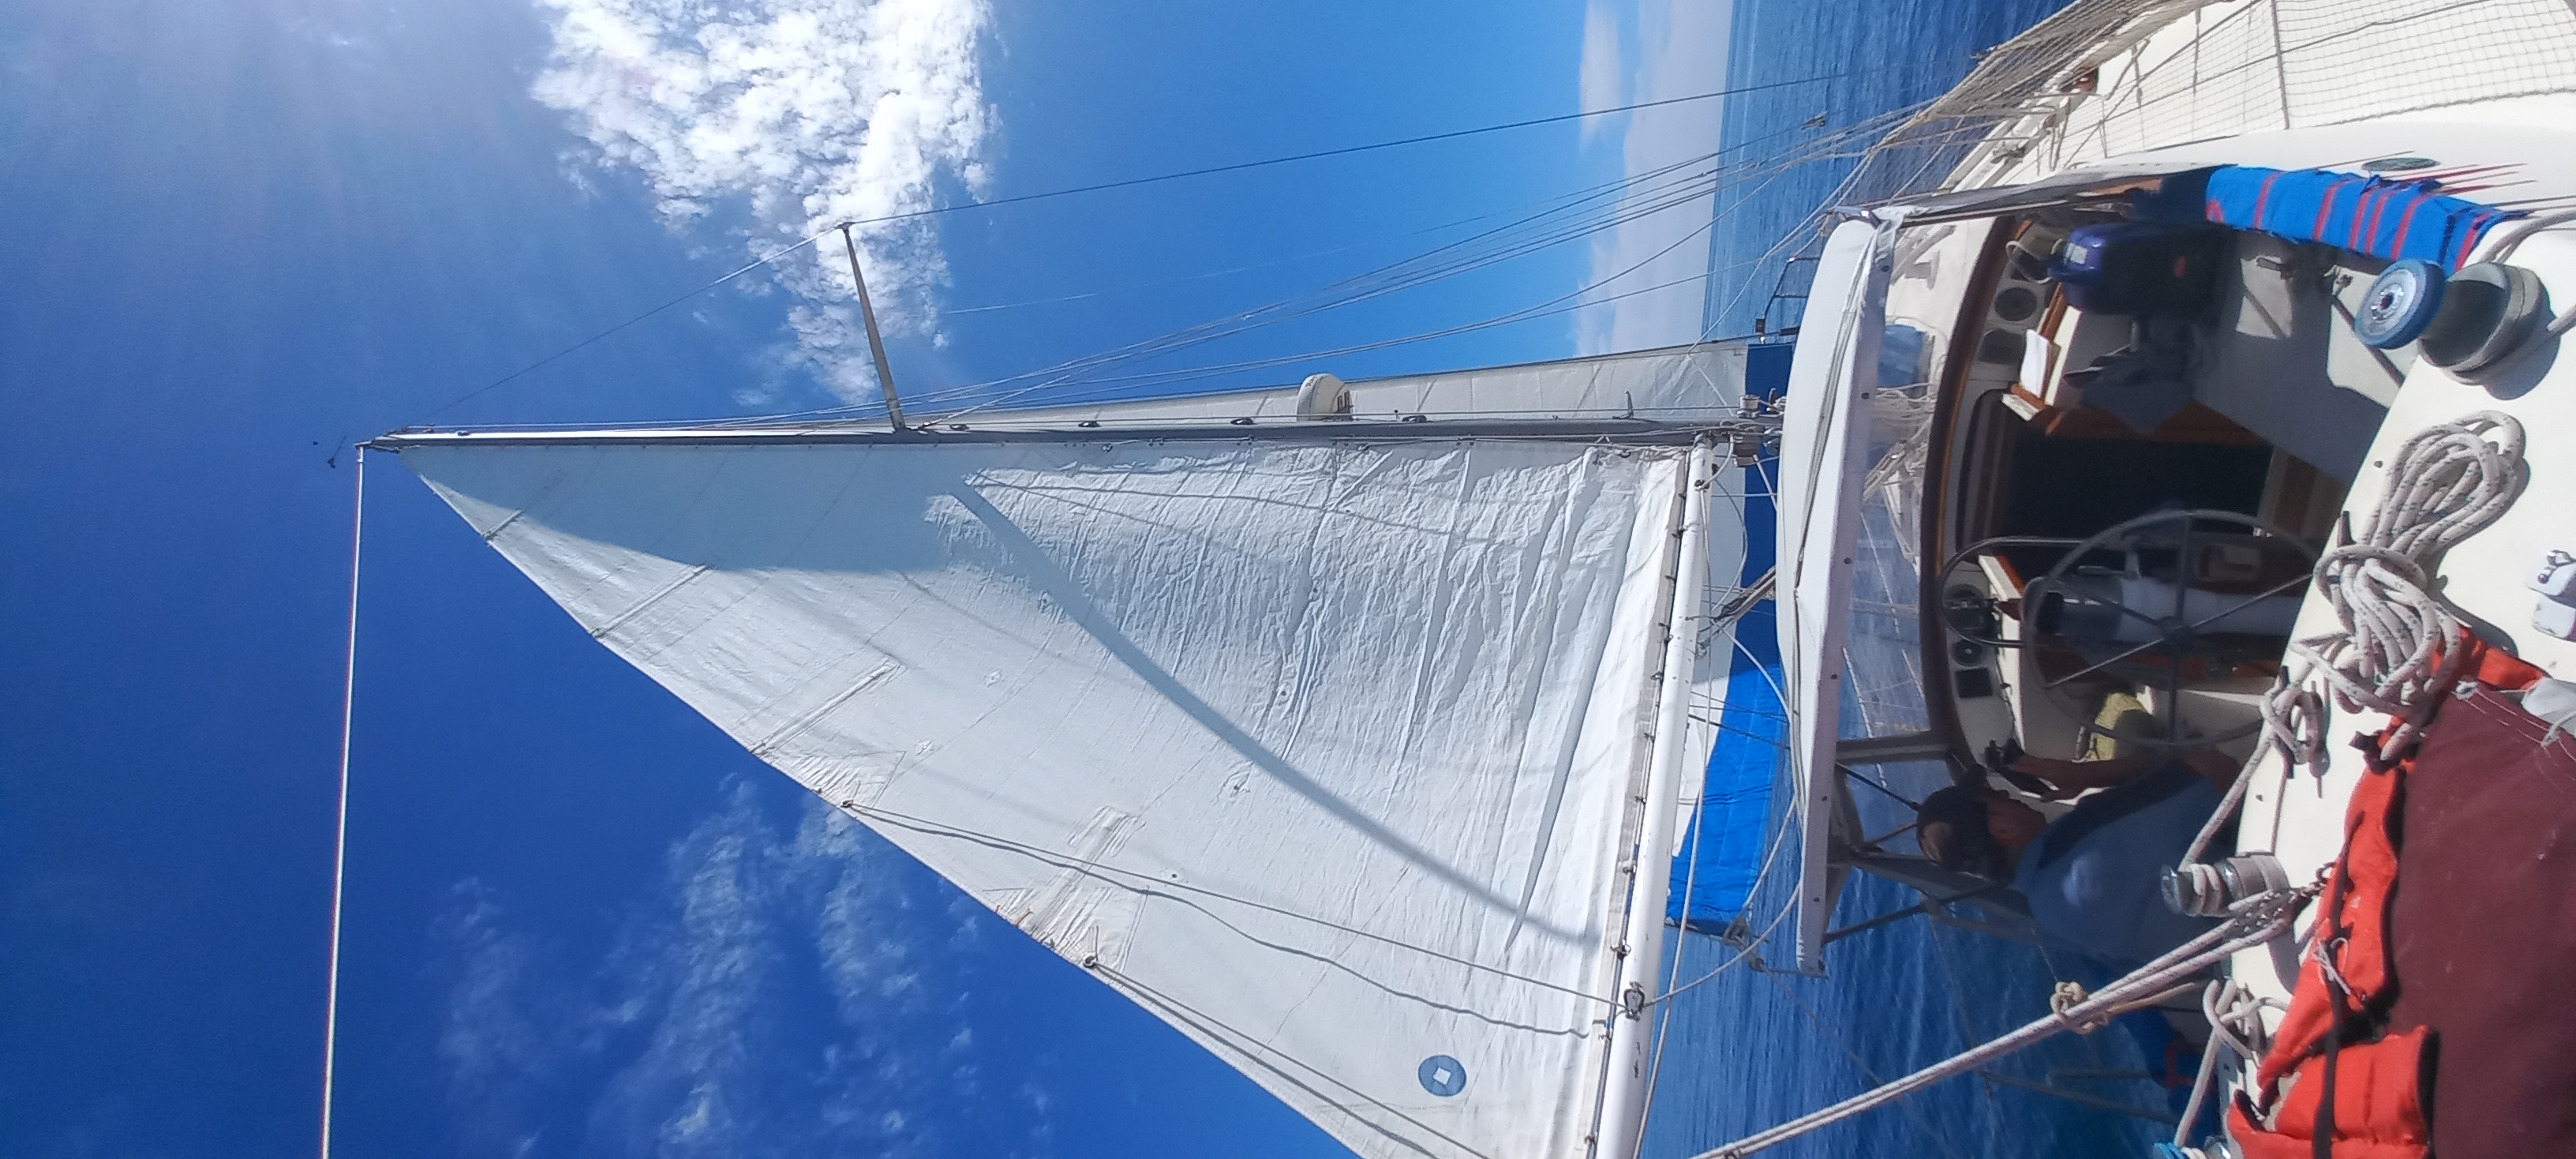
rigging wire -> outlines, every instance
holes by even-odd
[[[849,225],[874,224],[1119,189],[1436,142],[1599,117],[1841,79],[1949,65],[1965,58],[1953,56],[1921,59],[1898,64],[1749,85],[1696,94],[1633,103],[1617,107],[1576,112],[1310,152],[974,202],[963,203],[849,221]]]
[[[1830,74],[1825,74],[1599,109],[1404,138],[974,202],[968,202],[835,223],[450,400],[423,414],[414,426],[520,378],[748,273],[806,248],[846,226],[878,224],[1023,203],[1443,141],[1827,81],[1948,64],[1946,57]]]
[[[1136,283],[1050,297],[963,307],[943,306],[938,309],[939,316],[946,318],[1089,300],[1222,278],[1343,253],[1391,240],[1416,237],[1477,222],[1498,214],[1488,213],[1392,234],[1385,234],[1341,245],[1231,267],[1149,282]]]
[[[1600,289],[1707,233],[1716,224],[1714,218],[1641,261],[1562,296],[1481,320],[1412,335],[1322,351],[1311,351],[1241,362],[1085,381],[1085,386],[1118,383],[1162,383],[1376,350],[1548,317],[1709,277],[1707,272],[1615,295],[1583,299],[1584,295]],[[1646,215],[1693,201],[1706,190],[1670,199],[1616,220],[1584,228],[1514,253],[1477,262],[1474,266],[1440,272],[1411,284],[1426,282],[1608,229]],[[984,401],[947,417],[953,418],[1002,404],[1070,380],[1069,375]],[[1394,291],[1378,290],[1346,300],[1291,314],[1292,318]],[[1194,338],[1178,345],[1194,345],[1211,338]],[[954,398],[957,390],[941,395]]]
[[[454,398],[424,414],[413,425],[436,417],[455,407],[509,383],[601,341],[636,324],[665,312],[699,295],[728,283],[753,270],[761,268],[808,247],[839,230],[841,226],[836,225],[756,259],[649,309],[593,334],[569,346]],[[1599,196],[1602,191],[1617,188],[1635,177],[1580,191],[1570,196],[1583,199]],[[858,407],[838,407],[792,413],[800,415],[814,415],[863,409]],[[1434,227],[1422,232],[1432,232],[1459,224],[1464,224],[1480,219],[1469,218],[1462,221]],[[942,392],[934,392],[924,400],[935,400]],[[1666,172],[1684,162],[1654,172]],[[874,404],[874,409],[882,410],[882,404]],[[1428,252],[1437,253],[1446,246]],[[863,221],[845,224],[864,224]],[[1048,373],[1042,370],[1031,374]],[[866,221],[888,220],[879,218]],[[1008,378],[996,381],[1007,382]]]
[[[1735,956],[1686,983],[1676,986],[1652,1001],[1665,1004],[1682,994],[1710,981],[1754,957],[1762,945],[1768,942],[1783,921],[1797,910],[1797,905],[1793,902],[1782,906],[1768,925],[1739,948]]]
[[[1568,313],[1594,305],[1629,298],[1706,279],[1707,274],[1695,274],[1662,283],[1586,301],[1567,302],[1621,275],[1615,275],[1539,304],[1502,315],[1430,331],[1318,351],[1254,359],[1210,367],[1086,381],[1083,385],[1102,386],[1123,383],[1157,384],[1213,374],[1235,373],[1389,348],[1480,331]],[[954,420],[1013,401],[1051,384],[1040,384],[942,416]],[[1706,232],[1704,228],[1674,243],[1675,248]],[[1058,401],[1069,404],[1083,400],[1078,398]]]
[[[357,655],[360,565],[362,557],[366,451],[363,445],[356,450],[344,691],[337,788],[335,837],[332,873],[319,1136],[319,1154],[328,1159],[332,1150],[332,1112],[336,1072],[337,1018],[339,1005],[348,808],[354,712],[354,689]]]
[[[1785,996],[1803,1012],[1818,1033],[1834,1043],[1862,1073],[1872,1086],[1883,1086],[1886,1082],[1848,1042],[1840,1033],[1825,1023],[1817,1011],[1776,975],[1765,974]],[[1905,1111],[1910,1121],[1944,1152],[1956,1159],[1964,1159],[1956,1147],[1924,1117],[1919,1107],[1909,1101],[1900,1101],[1898,1105]]]
[[[1321,250],[1165,280],[1035,300],[970,307],[942,307],[941,316],[961,315],[1088,299],[1101,296],[1217,278],[1348,251],[1383,241],[1418,236],[1483,221],[1510,211],[1506,209],[1479,214],[1428,227],[1387,234]],[[1560,202],[1575,204],[1644,178],[1659,175],[1717,155],[1712,153],[1671,163],[1644,173],[1624,176],[1598,185],[1538,199],[1534,204],[1544,206]],[[1776,132],[1761,139],[1779,136]]]
[[[1034,370],[918,396],[927,401],[963,400],[1015,381],[1052,375],[1042,388],[1075,382],[1083,372],[1120,361],[1151,356],[1475,270],[1614,227],[1713,193],[1715,179],[1730,171],[1724,165],[1635,193],[1632,188],[1788,133],[1803,131],[1803,127],[1779,131],[1565,196],[1565,204],[1312,291],[1145,340]],[[1508,238],[1514,232],[1615,192],[1621,194],[1608,219],[1542,228],[1555,231],[1505,244],[1441,266],[1407,272],[1407,266],[1493,238]],[[838,414],[874,415],[883,412],[881,403],[863,403],[739,421],[760,422]],[[1209,373],[1204,367],[1108,380],[1122,382],[1173,381]],[[1846,137],[1875,132],[1884,117],[1872,117],[1836,131]],[[1754,188],[1763,188],[1804,159],[1793,157]],[[1448,335],[1448,330],[1391,341],[1386,346]],[[1485,320],[1497,325],[1530,319],[1507,315]],[[1274,361],[1291,362],[1321,355],[1306,352]],[[1318,304],[1294,309],[1301,300],[1321,298]]]
[[[1789,229],[1761,254],[1730,265],[1728,271],[1761,266],[1789,251],[1801,248],[1817,235],[1820,225],[1835,208],[1844,203],[1860,171],[1856,169],[1854,174],[1847,175],[1815,209]],[[1705,324],[1713,326],[1734,309],[1759,282],[1758,277],[1739,280],[1734,292],[1720,308],[1709,312]],[[1900,123],[1909,120],[1934,102],[1924,101],[1880,114],[1879,120]],[[1873,151],[1885,145],[1873,146]]]
[[[1640,1115],[1641,1121],[1650,1122],[1659,1084],[1663,1057],[1668,1044],[1675,1007],[1664,1000],[1676,992],[1674,988],[1682,973],[1683,961],[1689,945],[1689,922],[1701,865],[1700,850],[1704,836],[1708,795],[1705,771],[1693,801],[1690,846],[1677,927],[1681,935],[1674,940],[1673,956],[1654,1002],[1659,1006],[1654,1050],[1649,1063],[1645,1099]],[[1736,642],[1733,630],[1740,627],[1745,613],[1754,605],[1750,600],[1719,620],[1715,630],[1728,632],[1730,644]],[[1694,630],[1693,649],[1694,661],[1705,649]],[[1716,721],[1689,715],[1686,719],[1723,727]],[[1740,519],[1743,511],[1739,498],[1737,508]]]
[[[1378,236],[1320,250],[1176,278],[1034,300],[969,307],[943,307],[938,311],[943,317],[980,313],[1081,300],[1218,278],[1358,249],[1375,243],[1438,232],[1497,217],[1510,210],[1504,209],[1462,218],[1437,225]],[[1594,186],[1538,199],[1534,204],[1547,206],[1560,201],[1571,205],[1643,179],[1667,173],[1699,161],[1707,160],[1738,147],[1732,146],[1727,149],[1674,162],[1640,174],[1628,175]],[[1749,146],[1784,134],[1775,133],[1744,143]]]
[[[1940,965],[1944,986],[1950,998],[1960,1038],[1960,1050],[1972,1049],[1978,1042],[1964,987],[1960,980],[1960,968],[1942,934],[1942,928],[1936,924],[1927,934],[1926,940],[1933,948]],[[1991,1122],[1997,1118],[1997,1101],[1993,1082],[1980,1083],[1985,1117]],[[2050,973],[2052,982],[2064,980],[2042,945],[2040,949],[2043,965]]]
[[[1300,294],[1112,349],[1078,357],[1043,368],[931,393],[924,398],[941,401],[970,397],[1016,381],[1045,377],[1044,381],[978,404],[979,409],[1060,385],[1185,378],[1211,373],[1203,367],[1116,379],[1077,379],[1086,371],[1161,354],[1372,299],[1476,270],[1614,227],[1704,196],[1714,172],[1688,176],[1651,189],[1652,203],[1637,209],[1624,204],[1627,188],[1715,158],[1711,152],[1582,191],[1564,205],[1542,210],[1486,231]],[[1624,197],[1610,208],[1612,219],[1589,224],[1545,225],[1535,238],[1514,239],[1512,233],[1615,193]],[[1499,238],[1501,245],[1430,265],[1437,256]],[[861,404],[832,410],[863,413],[882,409],[880,404]]]
[[[1759,934],[1748,939],[1734,957],[1687,983],[1669,988],[1653,1001],[1665,1002],[1705,983],[1753,957],[1762,945],[1766,944],[1788,915],[1797,910],[1795,899],[1783,906]],[[1796,828],[1784,812],[1780,824],[1773,834],[1753,882],[1747,888],[1743,905],[1738,914],[1739,918],[1749,917],[1762,888],[1780,859],[1788,836]],[[1749,658],[1750,654],[1738,640],[1735,646]],[[1770,680],[1767,670],[1763,670],[1757,661],[1755,670],[1764,672],[1766,681]],[[1755,734],[1738,730],[1739,734],[1767,740]],[[1779,742],[1771,742],[1784,750],[1787,746]],[[1776,694],[1777,682],[1771,681]]]
[[[1660,1000],[1670,995],[1681,974],[1683,960],[1690,943],[1688,923],[1701,865],[1700,850],[1705,830],[1707,795],[1706,777],[1703,772],[1702,784],[1693,801],[1690,847],[1677,927],[1680,936],[1674,939],[1673,956],[1656,1001],[1658,1006],[1655,1045],[1649,1064],[1645,1099],[1640,1112],[1640,1122],[1650,1123],[1659,1087],[1662,1060],[1669,1042],[1674,1006]]]
[[[1627,188],[1718,156],[1713,152],[1546,200],[1559,203],[1496,227],[1311,290],[1135,342],[1011,375],[917,394],[917,405],[970,400],[1012,383],[1040,377],[1043,381],[984,402],[975,409],[1061,386],[1104,386],[1120,383],[1158,383],[1205,375],[1205,369],[1162,371],[1116,378],[1083,377],[1086,373],[1122,362],[1144,359],[1381,296],[1483,268],[1632,220],[1636,212],[1586,226],[1543,226],[1556,232],[1528,240],[1506,240],[1503,245],[1427,268],[1416,268],[1445,253],[1499,238]],[[714,425],[736,426],[851,416],[875,418],[885,413],[882,402],[870,402],[716,421]],[[1288,362],[1320,356],[1309,352],[1275,361]],[[1387,346],[1425,339],[1416,336],[1390,341]],[[1500,325],[1513,319],[1488,320]]]
[[[1085,371],[1122,361],[1150,357],[1462,274],[1617,227],[1664,210],[1691,204],[1721,188],[1721,179],[1737,171],[1724,164],[1633,193],[1625,189],[1758,143],[1758,139],[1672,163],[1596,189],[1574,202],[1301,295],[1135,343],[1036,370],[923,395],[930,401],[962,400],[1017,380],[1052,375],[1050,380],[982,402],[972,409],[982,409],[1063,384],[1160,383],[1422,341],[1566,312],[1541,303],[1472,323],[1343,350],[1301,353],[1253,362],[1165,371],[1107,379],[1080,379]],[[1430,268],[1408,272],[1406,265],[1517,230],[1614,191],[1624,193],[1605,219],[1542,227],[1550,231]],[[1757,168],[1744,175],[1759,178],[1756,191],[1814,157],[1802,152],[1768,172]],[[882,404],[869,403],[797,413],[802,416],[836,413],[881,413]],[[1836,132],[1848,138],[1872,132],[1884,118],[1869,118]],[[1577,291],[1590,292],[1634,271],[1633,267]],[[1300,309],[1297,302],[1339,290],[1344,293]],[[1577,303],[1575,308],[1612,300],[1600,298]],[[1705,280],[1708,272],[1683,280]],[[1699,232],[1714,225],[1715,216]]]
[[[1470,238],[1457,241],[1314,291],[1119,348],[1078,358],[1046,368],[925,394],[920,401],[935,402],[969,397],[1008,382],[1052,373],[1058,377],[1044,387],[1072,381],[1084,370],[1134,358],[1150,357],[1176,349],[1371,298],[1478,269],[1611,228],[1712,192],[1710,188],[1680,188],[1670,182],[1652,192],[1663,195],[1660,200],[1639,204],[1623,193],[1630,187],[1803,128],[1782,131],[1553,199],[1564,203]],[[1521,240],[1441,266],[1408,274],[1403,272],[1408,263],[1420,263],[1440,253],[1513,232],[1613,192],[1623,192],[1622,202],[1609,219],[1556,228],[1557,233]],[[746,426],[798,420],[825,420],[840,416],[875,417],[883,413],[883,403],[868,403],[756,416],[690,420],[655,425]],[[1527,307],[1474,324],[1374,344],[1366,349],[1383,348],[1568,312]],[[1757,192],[1800,164],[1833,153],[1816,152],[1794,155],[1767,175],[1756,171],[1761,180],[1754,188]],[[1169,382],[1206,373],[1203,369],[1129,376],[1116,380],[1090,380],[1084,385],[1104,385],[1109,381]],[[1873,131],[1888,115],[1864,119],[1835,132],[1845,138]],[[1710,275],[1700,275],[1640,291],[1576,304],[1575,309],[1662,288],[1688,280],[1703,280]],[[1350,288],[1340,299],[1328,299],[1302,309],[1293,309],[1302,298],[1311,299],[1335,289]],[[1322,355],[1311,352],[1271,361],[1273,365]],[[1685,182],[1708,181],[1721,169],[1681,179]],[[762,260],[766,262],[811,242],[803,243]],[[1260,314],[1286,310],[1280,317],[1262,318]],[[496,382],[471,393],[478,394],[500,384]],[[728,280],[751,267],[745,267],[720,280]],[[1393,280],[1372,286],[1371,278]],[[1702,343],[1709,341],[1709,330],[1702,330]]]
[[[745,274],[812,245],[836,230],[826,230],[742,265],[712,280],[500,377],[436,407],[408,425],[416,425],[588,347],[636,324],[656,316],[706,292],[728,283]]]

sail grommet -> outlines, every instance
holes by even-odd
[[[1435,1054],[1424,1059],[1418,1069],[1417,1078],[1426,1091],[1438,1097],[1453,1097],[1462,1092],[1466,1083],[1466,1071],[1460,1060],[1445,1054]]]

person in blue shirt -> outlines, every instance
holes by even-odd
[[[2061,796],[2099,787],[2054,821],[2010,795],[1980,786],[1949,787],[1929,796],[1918,810],[1917,838],[1926,856],[1941,866],[2009,883],[2026,898],[2044,934],[2113,966],[2139,965],[2211,928],[2213,921],[2174,913],[2162,900],[2161,873],[2178,861],[2235,778],[2235,763],[2211,749],[2156,756],[2079,763],[2022,756],[2012,768],[2047,781]]]

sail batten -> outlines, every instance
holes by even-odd
[[[402,458],[583,627],[762,758],[910,853],[1013,924],[1199,1041],[1365,1156],[1581,1156],[1593,1121],[1626,882],[1618,867],[1635,835],[1682,449],[1554,439],[709,443],[475,438],[406,444]]]

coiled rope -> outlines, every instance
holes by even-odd
[[[2186,866],[2199,862],[2220,829],[2235,815],[2265,754],[2278,751],[2290,765],[2322,771],[2327,761],[2328,706],[2386,714],[2394,721],[2379,755],[2389,761],[2413,744],[2441,692],[2453,685],[2467,653],[2456,645],[2464,622],[2435,591],[2437,562],[2448,549],[2492,524],[2517,500],[2527,481],[2523,429],[2515,419],[2498,411],[2483,411],[2421,429],[2399,448],[2386,473],[2388,484],[2354,540],[2348,518],[2315,568],[2315,587],[2334,611],[2337,628],[2289,643],[2290,663],[2264,701],[2264,739],[2181,861]]]
[[[2232,1050],[2240,1057],[2249,1060],[2260,1058],[2269,1047],[2269,1036],[2261,1016],[2264,1008],[2286,1009],[2285,1004],[2256,995],[2239,981],[2230,979],[2210,981],[2203,992],[2202,1011],[2212,1029],[2197,1072],[2191,1094],[2174,1133],[2173,1146],[2178,1149],[2187,1146],[2189,1133],[2212,1090],[2221,1048]]]

